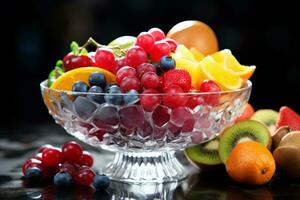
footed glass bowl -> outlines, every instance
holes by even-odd
[[[242,113],[249,99],[252,85],[250,81],[246,82],[243,88],[234,91],[230,91],[207,93],[185,93],[168,96],[183,101],[187,101],[192,98],[200,98],[205,101],[194,101],[193,106],[183,106],[175,108],[170,108],[163,105],[163,101],[167,96],[167,94],[143,94],[162,99],[161,103],[155,106],[151,110],[142,107],[139,102],[129,105],[116,105],[105,103],[97,103],[91,100],[88,93],[77,93],[69,91],[60,91],[48,88],[46,79],[40,85],[44,101],[50,113],[58,124],[59,124],[70,134],[90,145],[115,152],[115,156],[112,162],[108,164],[104,172],[113,180],[125,182],[169,182],[182,180],[187,176],[187,172],[175,157],[175,152],[183,149],[194,144],[200,144],[216,137],[224,128],[233,123],[236,118]],[[108,94],[102,93],[97,93],[96,96],[103,99]],[[126,98],[126,94],[113,94],[119,96],[119,98]],[[142,94],[137,97],[141,98]]]

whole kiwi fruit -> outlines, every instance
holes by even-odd
[[[281,140],[278,146],[274,151],[273,154],[279,174],[287,177],[294,178],[300,178],[300,131],[292,131],[285,135]]]

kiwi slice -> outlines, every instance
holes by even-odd
[[[279,115],[280,114],[276,111],[271,109],[261,109],[256,111],[251,118],[251,120],[259,121],[267,126],[272,129],[273,125],[274,127],[278,119]]]
[[[272,142],[268,128],[263,124],[257,121],[251,120],[245,120],[247,121],[242,121],[236,124],[229,127],[222,132],[219,147],[219,155],[223,163],[226,163],[227,158],[229,155],[232,149],[239,143],[247,141],[255,141],[260,143],[267,147],[271,147],[271,140]]]
[[[198,165],[200,164],[210,165],[214,165],[221,164],[222,162],[220,158],[218,153],[219,145],[219,139],[218,137],[214,139],[202,144],[197,145],[190,147],[185,150],[185,153],[189,159],[193,162]]]

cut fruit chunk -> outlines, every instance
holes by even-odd
[[[58,78],[55,81],[51,86],[52,89],[60,90],[65,91],[71,91],[72,89],[72,85],[77,81],[82,81],[88,84],[89,75],[95,72],[100,72],[104,74],[106,78],[107,83],[115,83],[115,75],[108,71],[104,69],[96,67],[81,67],[83,68],[78,68],[67,72],[63,74]]]
[[[186,154],[189,159],[196,164],[200,164],[213,165],[221,164],[222,162],[220,158],[218,153],[219,143],[219,138],[216,138],[212,140],[203,144],[196,145],[188,148],[185,151]]]
[[[191,61],[196,61],[194,56],[193,54],[188,48],[181,44],[180,43],[177,47],[176,52],[175,50],[175,55],[179,57],[187,59]]]
[[[269,127],[270,126],[275,125],[276,121],[278,120],[279,114],[277,111],[270,109],[261,109],[256,111],[251,118],[253,120],[258,121],[264,124]]]
[[[235,90],[241,88],[243,81],[240,77],[234,74],[223,66],[218,63],[210,56],[206,56],[199,64],[198,68],[201,70],[205,79],[213,80],[221,85],[223,90]]]
[[[223,163],[226,163],[227,158],[229,155],[232,149],[238,144],[242,142],[249,141],[255,141],[260,143],[267,147],[271,148],[272,141],[270,135],[268,128],[263,124],[259,122],[251,120],[247,120],[238,123],[224,130],[221,136],[219,150],[219,155]]]
[[[277,111],[270,109],[260,109],[255,112],[251,118],[253,120],[258,121],[266,125],[269,129],[272,135],[274,134],[276,129],[275,126],[277,119],[278,121],[279,113]]]
[[[286,106],[284,106],[280,108],[279,114],[279,118],[276,124],[276,128],[278,128],[282,126],[289,126],[292,130],[296,131],[300,131],[300,115],[294,111],[290,108]]]
[[[247,80],[251,77],[254,72],[256,68],[256,66],[247,66],[241,65],[235,57],[234,57],[229,49],[225,49],[223,50],[218,52],[212,55],[216,62],[223,65],[234,74],[239,76],[244,79]]]
[[[202,60],[205,56],[197,49],[193,47],[189,49],[191,50],[190,51],[193,55],[196,61],[198,61],[198,62]]]

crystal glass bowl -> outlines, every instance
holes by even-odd
[[[59,91],[47,87],[47,79],[40,84],[43,99],[50,113],[58,124],[59,124],[70,134],[90,145],[115,152],[115,156],[112,162],[108,164],[104,172],[114,180],[126,182],[162,182],[179,181],[187,176],[187,172],[175,157],[175,151],[182,150],[190,145],[203,143],[216,137],[224,128],[233,123],[236,118],[242,113],[249,99],[252,85],[250,81],[246,82],[243,88],[233,91],[227,91],[208,93],[185,93],[172,95],[173,98],[177,98],[186,101],[193,97],[199,97],[204,99],[204,103],[194,105],[192,109],[186,106],[174,108],[169,108],[162,103],[155,106],[151,110],[143,108],[139,102],[129,105],[114,105],[106,103],[100,104],[90,100],[87,93],[77,93],[69,91]],[[156,96],[162,99],[168,94],[144,94],[142,95]],[[92,94],[102,98],[109,94],[102,93]],[[128,94],[113,94],[123,98]],[[141,98],[142,94],[137,97]]]

